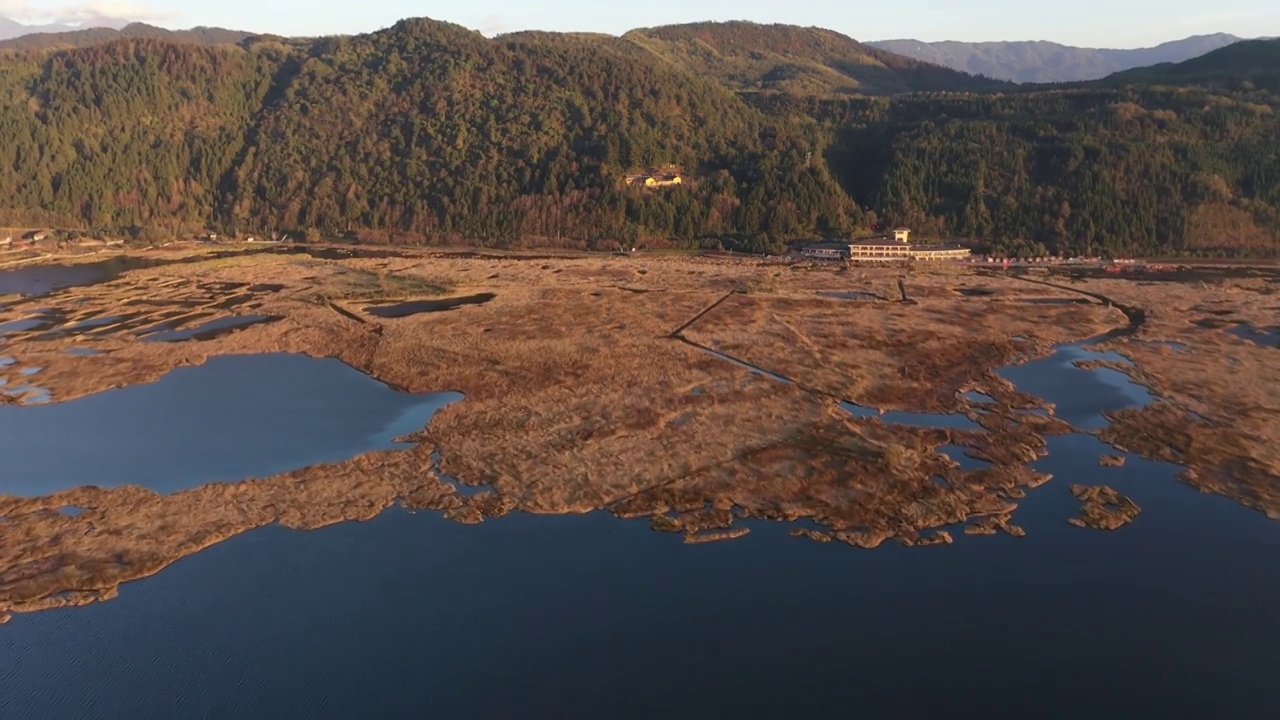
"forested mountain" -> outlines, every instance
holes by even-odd
[[[62,53],[15,55],[0,61],[0,181],[4,196],[0,200],[11,225],[76,221],[96,227],[181,220],[202,224],[212,220],[223,175],[234,162],[277,73],[289,64],[286,51],[263,47],[250,52],[234,46],[203,47],[150,40],[127,40]]]
[[[0,65],[0,138],[0,213],[25,222],[56,219],[106,226],[178,222],[257,231],[311,229],[334,232],[371,228],[393,231],[401,238],[471,238],[500,244],[528,237],[573,244],[646,235],[689,241],[725,233],[787,237],[803,233],[848,232],[862,219],[821,161],[820,129],[809,123],[767,117],[720,84],[685,72],[621,39],[531,33],[491,40],[456,25],[413,19],[376,34],[287,45],[270,41],[223,48],[129,40],[46,56],[30,55]],[[652,193],[625,187],[625,173],[672,162],[698,180],[674,192]]]
[[[857,168],[842,177],[857,202],[889,212],[895,221],[928,234],[983,239],[1005,251],[1039,254],[1045,248],[1065,253],[1230,254],[1241,252],[1273,253],[1280,248],[1280,129],[1276,96],[1227,96],[1206,91],[1153,88],[1100,89],[1090,87],[986,97],[952,96],[902,98],[865,119],[866,109],[858,108],[846,122],[832,162],[837,168]]]
[[[696,64],[670,47],[697,25],[621,37],[525,32],[491,39],[452,24],[410,19],[376,34],[302,41],[252,38],[232,46],[129,39],[67,51],[12,53],[0,59],[0,225],[157,226],[170,230],[337,235],[356,232],[401,242],[467,241],[495,245],[590,246],[618,241],[767,250],[793,238],[846,235],[884,223],[908,224],[924,236],[967,238],[978,247],[1010,252],[1274,253],[1280,246],[1280,98],[1264,86],[1165,87],[1116,81],[1045,90],[849,95],[825,85],[751,85],[751,63],[820,55],[831,36],[799,28],[737,28],[771,49],[754,59],[721,38]],[[653,168],[676,168],[687,182],[662,190],[627,185],[625,176]],[[1233,54],[1212,67],[1220,75],[1254,67]],[[1164,83],[1204,71],[1184,66],[1161,70]],[[905,64],[911,78],[928,78],[929,69]],[[1265,47],[1246,56],[1266,68]]]
[[[1113,75],[1107,79],[1109,83],[1125,83],[1187,85],[1234,90],[1264,89],[1280,93],[1280,39],[1245,41],[1228,46],[1192,60],[1176,64],[1169,63],[1136,69]]]
[[[633,30],[622,37],[649,50],[686,71],[717,78],[737,91],[774,90],[797,94],[825,95],[842,94],[886,94],[920,91],[956,91],[997,89],[1004,85],[865,45],[831,30],[783,25],[764,25],[747,22],[710,22]]]
[[[1083,81],[1099,79],[1120,71],[1162,63],[1174,63],[1197,57],[1239,41],[1238,37],[1222,33],[1190,37],[1161,44],[1155,47],[1134,49],[1106,49],[1073,47],[1045,41],[1011,42],[962,42],[948,41],[927,43],[916,40],[890,40],[867,43],[879,49],[974,74],[1023,83],[1050,83]]]
[[[804,152],[816,145],[816,134],[788,121],[771,120],[720,85],[678,70],[618,38],[528,33],[491,40],[457,26],[414,19],[373,35],[329,41],[305,60],[277,101],[263,114],[227,189],[238,200],[227,208],[227,223],[243,218],[251,222],[334,229],[391,227],[419,235],[463,236],[498,241],[527,236],[586,242],[599,235],[651,233],[687,239],[724,232],[788,234],[849,229],[852,206],[822,165],[805,166]],[[626,190],[621,178],[629,171],[672,162],[703,180],[684,190],[659,195]],[[739,194],[752,198],[744,211]]]
[[[58,32],[46,31],[24,34],[0,41],[0,50],[27,51],[39,51],[88,47],[122,39],[142,39],[211,45],[240,43],[254,34],[218,28],[197,27],[187,30],[174,31],[141,23],[131,23],[119,29],[108,27],[97,27],[81,29],[70,29]]]

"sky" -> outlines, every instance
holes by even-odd
[[[1245,37],[1280,36],[1280,3],[1273,0],[1077,0],[1044,4],[1033,0],[701,0],[697,2],[624,0],[371,0],[335,2],[327,0],[0,0],[0,15],[26,22],[89,22],[102,17],[136,20],[176,29],[202,25],[285,35],[353,34],[384,28],[405,17],[426,17],[454,22],[490,35],[526,29],[620,33],[632,28],[707,20],[747,20],[827,27],[860,40],[912,38],[928,41],[1047,40],[1087,47],[1144,47],[1190,35],[1226,32]]]

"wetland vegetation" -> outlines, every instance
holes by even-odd
[[[1093,432],[1120,450],[1185,466],[1183,481],[1279,516],[1274,399],[1254,384],[1280,371],[1276,351],[1225,330],[1201,327],[1198,306],[1262,325],[1277,288],[1267,278],[1221,279],[1212,285],[1053,277],[1019,278],[946,267],[920,268],[906,276],[915,304],[844,300],[843,293],[892,296],[898,274],[803,263],[782,268],[757,260],[663,256],[477,257],[431,252],[298,258],[290,253],[216,253],[192,248],[181,263],[151,263],[110,279],[11,302],[0,313],[8,327],[4,373],[13,415],[76,408],[143,382],[162,389],[170,374],[230,356],[280,351],[335,358],[402,391],[465,394],[422,427],[404,428],[409,445],[248,479],[230,473],[216,481],[175,485],[117,472],[118,481],[66,483],[42,493],[9,488],[0,498],[7,539],[0,557],[0,607],[9,613],[86,602],[114,595],[119,583],[153,574],[182,557],[266,523],[305,528],[371,517],[394,505],[433,510],[469,523],[520,512],[559,515],[603,510],[684,534],[689,542],[734,540],[758,520],[800,524],[805,536],[870,548],[891,540],[908,545],[950,544],[956,534],[1025,533],[1013,520],[1022,502],[1054,478],[1037,468],[1053,437]],[[1128,504],[1093,488],[1086,495],[1085,522]],[[37,381],[49,408],[24,408],[17,390]],[[195,342],[145,342],[184,326]],[[404,306],[450,312],[371,312]],[[1216,363],[1250,372],[1208,372]],[[37,314],[40,326],[12,325]],[[24,473],[40,476],[39,459]]]

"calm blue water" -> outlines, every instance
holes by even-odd
[[[1099,468],[1098,455],[1115,452],[1088,435],[1050,438],[1050,455],[1037,466],[1056,478],[1023,501],[1013,520],[1030,532],[1028,538],[958,536],[953,546],[913,549],[889,545],[870,551],[788,537],[786,525],[756,522],[750,535],[733,542],[696,546],[603,513],[566,517],[515,515],[473,527],[450,523],[434,513],[387,512],[375,519],[303,533],[272,526],[238,536],[123,589],[118,600],[81,608],[18,616],[0,630],[0,718],[585,717],[820,717],[901,718],[972,709],[988,717],[1275,717],[1280,711],[1280,613],[1280,522],[1176,482],[1177,467],[1129,456],[1125,468]],[[309,364],[266,355],[276,370],[256,374],[242,363],[187,380],[184,399],[159,395],[133,409],[168,417],[153,436],[119,435],[134,456],[187,433],[228,426],[228,416],[168,408],[205,395],[256,389],[239,400],[258,414],[284,413],[268,406],[290,403],[288,418],[254,425],[314,455],[328,450],[306,419],[318,401],[303,391],[263,397]],[[1134,523],[1114,533],[1078,529],[1065,522],[1078,511],[1069,483],[1110,484],[1133,498],[1144,510]],[[404,416],[362,400],[371,391],[339,367],[323,375],[329,394],[380,419]],[[1091,423],[1114,389],[1086,373],[1074,390],[1096,404],[1079,418]],[[101,478],[122,481],[137,469],[119,464]],[[365,377],[383,390],[384,403],[403,397]],[[12,430],[14,416],[0,414],[0,429]],[[182,412],[199,418],[184,431]]]
[[[1272,670],[1280,664],[1275,603],[1280,597],[1280,531],[1260,515],[1222,506],[1174,483],[1165,472],[1144,479],[1167,486],[1135,495],[1145,514],[1119,534],[1080,530],[1065,523],[1068,501],[1044,523],[1015,516],[1032,534],[1026,538],[960,538],[954,546],[909,550],[890,545],[871,552],[787,537],[781,527],[762,524],[738,542],[697,546],[603,514],[571,517],[512,516],[478,526],[455,525],[431,513],[389,512],[374,520],[305,533],[270,527],[237,537],[124,589],[119,599],[99,605],[16,618],[0,632],[0,706],[11,718],[285,717],[906,717],[978,706],[991,717],[1271,717],[1280,701]],[[1065,482],[1042,489],[1063,497]]]
[[[1238,337],[1248,340],[1260,346],[1280,348],[1280,326],[1269,328],[1256,327],[1248,323],[1239,323],[1229,331]]]
[[[177,369],[155,382],[108,391],[68,402],[26,407],[0,404],[0,494],[42,495],[82,485],[112,486],[135,483],[163,493],[214,482],[266,476],[314,464],[344,460],[367,451],[394,447],[393,439],[422,428],[439,408],[462,397],[456,393],[402,394],[336,360],[285,354],[211,357],[204,365]]]
[[[196,258],[178,260],[137,257],[119,255],[95,262],[64,265],[31,265],[15,268],[0,269],[0,296],[14,294],[29,296],[40,296],[71,287],[90,285],[108,281],[129,270],[166,265],[177,262],[189,262]]]
[[[938,452],[946,455],[957,463],[962,471],[969,471],[983,469],[991,467],[992,463],[987,461],[971,457],[966,454],[966,447],[949,444],[938,448]]]
[[[1116,353],[1091,351],[1077,344],[1060,346],[1054,354],[1020,365],[1001,368],[998,373],[1018,388],[1055,404],[1054,414],[1081,429],[1095,430],[1105,426],[1107,421],[1101,412],[1145,405],[1155,399],[1148,389],[1134,381],[1125,374],[1109,368],[1086,370],[1073,365],[1076,361],[1106,360],[1129,363],[1128,359]]]
[[[182,342],[180,341],[211,339],[220,335],[257,324],[278,320],[279,316],[250,314],[252,315],[236,315],[223,317],[191,327],[175,330],[165,330],[141,334],[145,342]]]
[[[28,331],[48,325],[49,321],[42,317],[36,316],[0,323],[0,339],[10,335]]]
[[[117,260],[75,265],[38,265],[0,270],[0,295],[18,294],[23,295],[41,295],[64,288],[101,282],[113,277],[126,267],[126,263]]]

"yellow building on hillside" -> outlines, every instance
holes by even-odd
[[[650,176],[645,179],[645,187],[667,187],[681,184],[682,180],[681,176],[675,174],[659,177]]]
[[[625,180],[628,186],[640,185],[649,189],[677,186],[683,184],[683,176],[678,172],[672,172],[670,173],[636,174],[626,176]]]

